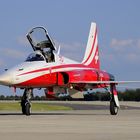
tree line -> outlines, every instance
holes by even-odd
[[[126,89],[125,91],[118,91],[118,97],[120,101],[140,101],[140,89],[130,90]],[[110,99],[110,94],[107,92],[102,93],[104,92],[97,92],[94,94],[85,95],[85,100],[91,100],[98,101],[96,100],[105,101],[109,101]]]
[[[65,97],[57,99],[58,98],[52,100],[79,100],[94,101],[109,101],[110,99],[110,94],[107,92],[100,92],[98,91],[96,92],[84,95],[84,98],[74,99],[70,97]],[[133,90],[128,90],[122,91],[118,91],[118,97],[120,101],[140,101],[140,89],[137,89]],[[0,100],[21,100],[22,97],[17,95],[12,95],[8,96],[0,95]],[[31,100],[51,100],[49,99],[48,99],[44,96],[33,96]]]

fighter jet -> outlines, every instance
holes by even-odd
[[[88,89],[93,89],[100,88],[109,89],[110,99],[110,114],[115,116],[118,112],[119,104],[117,91],[115,86],[120,83],[131,82],[133,81],[115,81],[115,77],[111,74],[105,71],[101,70],[100,65],[99,50],[97,34],[97,28],[96,23],[91,23],[91,25],[88,39],[85,54],[82,62],[78,62],[65,57],[60,54],[60,49],[57,50],[54,42],[50,36],[45,28],[41,27],[35,27],[27,34],[27,38],[33,48],[33,52],[29,55],[25,61],[18,65],[6,71],[0,75],[0,84],[6,86],[12,87],[16,89],[17,88],[24,89],[24,92],[21,101],[22,114],[29,115],[31,114],[31,103],[30,99],[33,92],[33,89],[38,88],[43,88],[47,98],[56,98],[63,94],[64,95],[69,95],[74,94],[78,91],[85,91]],[[136,80],[132,82],[137,82]],[[80,49],[79,52],[80,54]]]

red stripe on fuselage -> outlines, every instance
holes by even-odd
[[[81,68],[91,68],[89,67],[88,67],[82,64],[66,64],[64,65],[54,66],[46,68],[44,68],[40,69],[27,72],[17,75],[18,76],[29,74],[43,71],[46,71],[51,69],[52,70],[62,68],[73,68],[71,67],[75,68],[73,67],[78,68],[78,67]]]

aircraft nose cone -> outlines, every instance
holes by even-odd
[[[12,83],[12,79],[10,75],[8,74],[4,74],[0,75],[0,83],[1,85],[5,85],[10,86]]]

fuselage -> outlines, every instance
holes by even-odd
[[[89,67],[77,62],[59,55],[55,54],[55,62],[53,62],[49,63],[44,60],[46,59],[39,61],[26,61],[10,69],[3,73],[0,77],[0,83],[7,86],[22,88],[30,87],[31,88],[46,88],[52,86],[56,86],[69,87],[74,83],[77,81],[107,81],[114,80],[112,76],[112,75],[109,74],[103,71],[98,70],[94,68]],[[79,87],[78,91],[83,89],[88,85],[78,85],[74,84],[74,88]],[[99,85],[93,85],[93,87],[97,88],[98,86]],[[106,86],[108,85],[100,85],[99,87]]]

